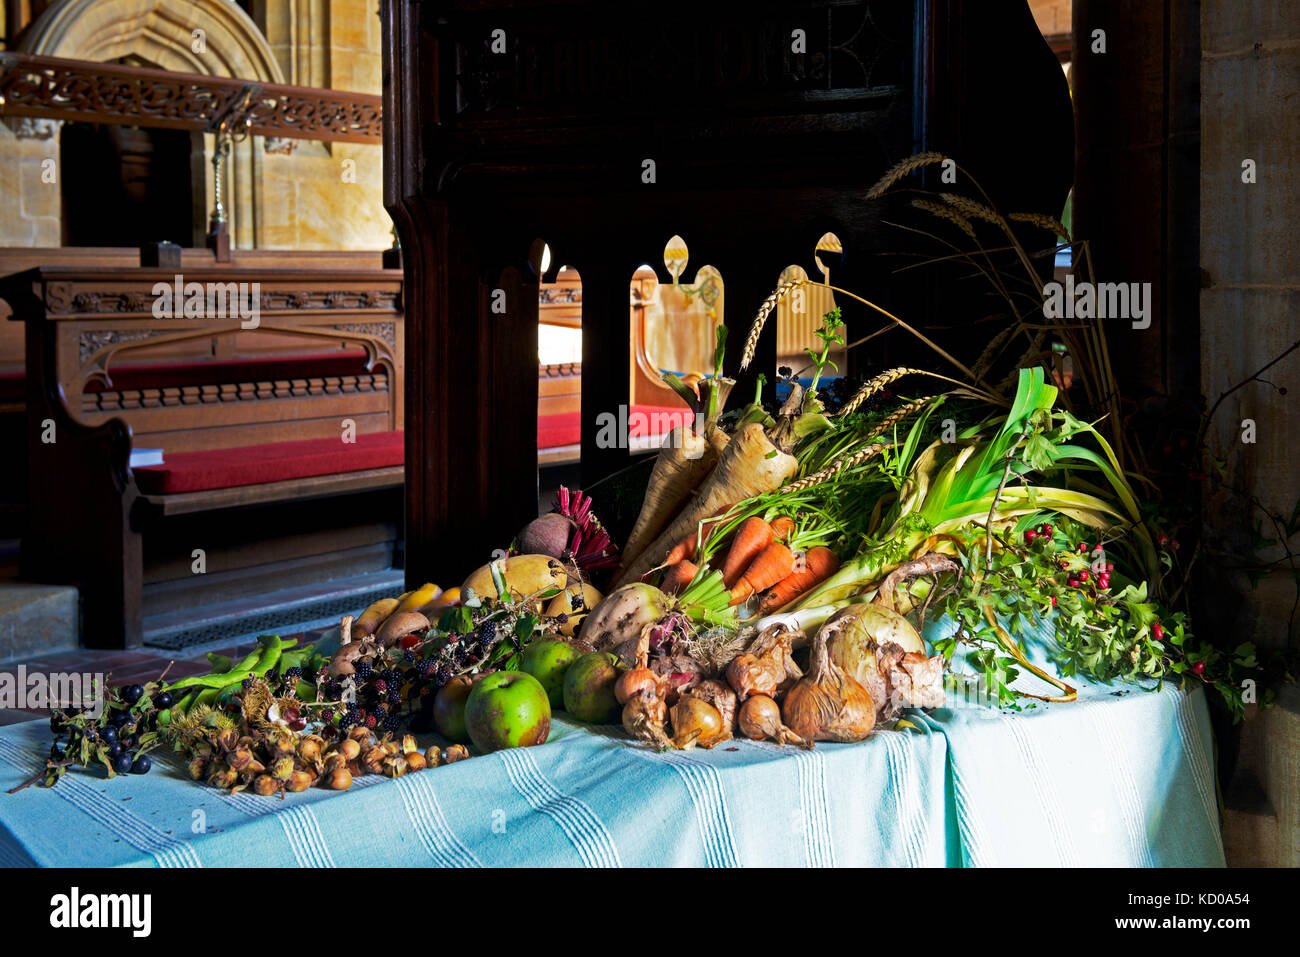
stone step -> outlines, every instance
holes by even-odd
[[[11,581],[0,581],[0,664],[26,660],[56,652],[74,649],[79,646],[79,604],[77,588],[69,586],[31,584]]]

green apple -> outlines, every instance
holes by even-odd
[[[576,648],[568,642],[553,638],[540,638],[529,643],[523,652],[520,666],[520,670],[533,676],[539,681],[547,692],[551,706],[554,710],[563,707],[563,687],[564,675],[569,667],[580,655]]]
[[[600,652],[592,652],[580,657],[570,665],[564,675],[563,694],[565,708],[574,718],[591,723],[600,724],[618,723],[621,709],[615,695],[615,685],[620,674],[620,660],[616,655]]]
[[[490,674],[475,683],[469,694],[465,708],[465,722],[470,739],[478,749],[488,752],[506,748],[535,746],[546,742],[550,730],[551,708],[546,691],[536,678],[523,672],[500,671]]]
[[[461,675],[451,679],[436,695],[433,706],[433,723],[436,731],[454,742],[464,743],[469,741],[466,725],[465,712],[467,699],[476,679],[466,675]]]

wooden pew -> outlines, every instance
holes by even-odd
[[[258,581],[279,587],[336,573],[346,564],[389,564],[400,533],[403,344],[400,271],[377,269],[324,271],[246,266],[184,268],[186,283],[260,283],[258,327],[242,329],[240,319],[159,318],[154,315],[155,287],[174,281],[174,269],[43,267],[8,276],[0,284],[14,320],[26,323],[27,458],[29,529],[22,542],[23,575],[31,580],[76,584],[82,593],[83,643],[94,648],[139,645],[143,613],[178,609],[199,597],[245,596]],[[338,470],[246,484],[228,475],[213,487],[203,487],[204,477],[259,447],[322,439],[333,457],[341,450],[372,456],[395,435],[397,456],[382,467]],[[131,448],[163,448],[168,474],[147,476],[160,491],[144,490],[145,475],[129,468]],[[247,469],[312,471],[310,449],[295,463],[252,463]],[[183,474],[186,456],[198,456],[199,476]],[[167,491],[187,479],[199,487]],[[327,371],[312,375],[314,362]]]

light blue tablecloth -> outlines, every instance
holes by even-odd
[[[161,754],[151,775],[110,780],[69,773],[52,792],[32,787],[0,798],[0,865],[126,866],[501,865],[604,866],[634,865],[953,866],[1028,865],[1223,866],[1210,727],[1203,693],[1076,683],[1080,700],[1009,713],[956,701],[927,715],[913,714],[914,730],[880,732],[855,745],[820,744],[810,752],[741,740],[709,751],[654,753],[631,744],[619,729],[582,727],[557,714],[547,745],[498,753],[396,779],[360,778],[349,792],[310,791],[281,800],[244,793],[233,797],[187,780],[177,760]],[[0,729],[0,793],[40,768],[50,737],[44,721]]]

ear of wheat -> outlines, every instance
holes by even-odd
[[[800,277],[782,282],[760,305],[745,343],[740,368],[743,372],[752,362],[762,330],[768,317],[780,301],[794,289],[800,286],[808,284],[809,280]]]
[[[935,216],[946,220],[955,224],[960,228],[973,240],[977,240],[974,229],[968,219],[947,206],[924,199],[913,199],[910,204],[914,207],[930,213]]]
[[[928,165],[943,161],[946,157],[940,153],[932,151],[928,151],[913,155],[899,162],[884,174],[871,188],[867,195],[868,199],[877,199],[896,183],[916,170]]]
[[[940,198],[951,207],[967,218],[979,219],[1005,228],[1005,222],[998,212],[985,204],[961,195],[949,193],[943,193]]]
[[[1067,242],[1073,242],[1070,232],[1063,223],[1053,217],[1044,214],[1034,213],[1013,213],[1008,215],[1009,220],[1026,223],[1037,226],[1045,230],[1066,238]]]
[[[863,385],[847,403],[839,410],[838,415],[843,416],[850,414],[863,404],[866,400],[880,391],[891,382],[908,375],[917,374],[925,374],[923,371],[906,367],[897,367],[886,371],[874,377]]]
[[[805,490],[828,480],[841,471],[867,461],[876,456],[890,446],[882,443],[874,443],[851,454],[838,459],[819,471],[783,488],[781,492],[794,493]]]

